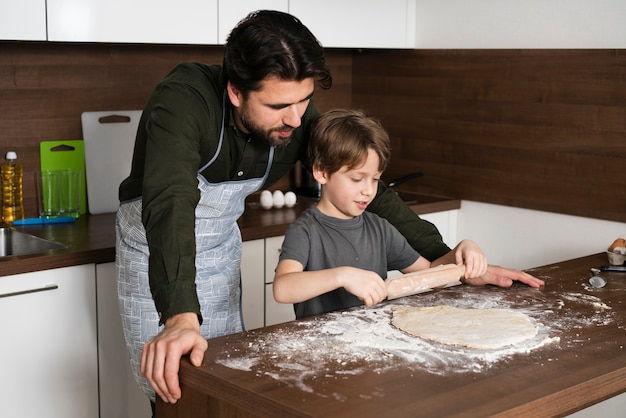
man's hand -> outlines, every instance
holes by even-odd
[[[178,375],[181,357],[190,353],[190,361],[195,367],[200,366],[204,357],[204,353],[208,347],[207,341],[199,332],[200,327],[197,315],[193,313],[184,313],[171,317],[166,321],[164,329],[152,339],[145,344],[142,353],[140,370],[160,398],[167,403],[176,403],[181,396]]]
[[[517,270],[505,268],[494,265],[488,265],[486,273],[479,277],[471,278],[465,278],[464,281],[469,284],[477,286],[488,284],[495,285],[501,287],[510,287],[514,281],[518,281],[524,283],[533,288],[538,288],[544,285],[543,281],[527,273]]]

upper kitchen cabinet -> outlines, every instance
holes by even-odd
[[[0,40],[13,40],[42,41],[46,40],[46,0],[22,0],[18,1],[12,0],[0,0]]]
[[[289,0],[232,0],[226,1],[222,0],[219,5],[218,34],[219,44],[225,44],[228,36],[237,23],[251,12],[262,9],[271,10],[276,10],[285,12],[289,12]]]
[[[320,41],[324,47],[353,48],[397,48],[408,49],[414,47],[415,41],[416,0],[388,0],[384,1],[372,0],[319,0],[315,1],[303,0],[289,0],[289,12],[299,18],[313,33]]]
[[[626,47],[626,26],[624,22],[626,15],[626,3],[622,0],[556,0],[544,1],[540,0],[524,1],[445,1],[417,0],[415,42],[417,48],[424,49],[575,49],[599,48],[620,49]]]
[[[129,2],[122,0],[47,0],[48,34],[48,41],[144,43],[190,44],[217,44],[218,0],[179,0],[174,2],[166,0],[134,0]]]

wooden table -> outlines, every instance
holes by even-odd
[[[588,287],[590,268],[608,263],[604,253],[531,269],[532,274],[545,280],[546,286],[539,290],[516,284],[511,288],[457,286],[387,302],[376,307],[354,309],[209,340],[203,366],[195,368],[185,358],[181,365],[180,375],[183,398],[174,406],[157,401],[158,418],[221,416],[242,417],[257,416],[348,417],[531,416],[535,417],[566,415],[626,391],[626,273],[602,273],[609,283],[602,289]],[[420,306],[446,304],[462,307],[491,307],[517,309],[529,316],[539,330],[536,337],[517,346],[494,350],[479,350],[433,343],[403,334],[389,325],[390,306],[397,303]]]

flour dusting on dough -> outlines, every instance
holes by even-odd
[[[523,313],[510,309],[466,309],[443,305],[431,307],[392,307],[393,315],[392,324],[398,328],[414,336],[444,344],[465,346],[470,348],[485,349],[495,349],[516,344],[529,339],[537,335],[537,330],[528,316]]]

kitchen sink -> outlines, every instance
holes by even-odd
[[[42,253],[54,250],[66,249],[66,246],[57,242],[45,239],[9,228],[4,227],[0,227],[0,257],[15,256],[30,254]]]

